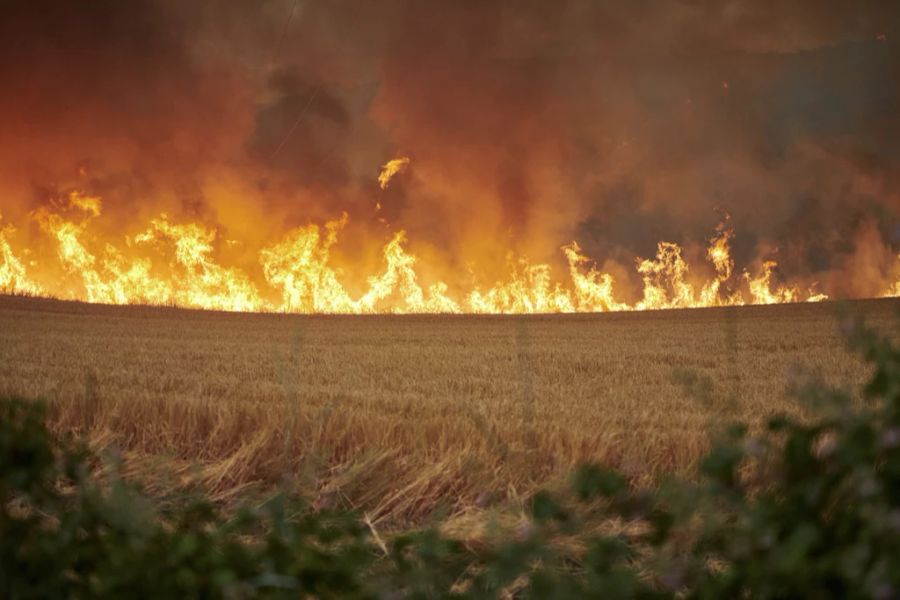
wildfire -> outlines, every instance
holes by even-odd
[[[898,268],[897,281],[887,289],[883,295],[885,297],[900,297],[900,262],[898,262]],[[898,254],[898,261],[900,261],[900,254]]]
[[[299,228],[287,234],[283,240],[275,246],[262,250],[260,257],[266,280],[271,286],[281,291],[283,310],[293,312],[353,313],[356,305],[338,279],[340,273],[328,266],[331,247],[336,243],[339,230],[346,225],[348,217],[345,212],[340,220],[328,222],[323,233],[316,224]]]
[[[405,170],[410,164],[410,157],[400,157],[389,161],[383,166],[378,177],[378,181],[381,189],[383,190],[387,188],[393,178],[398,174]]]
[[[176,265],[182,270],[178,286],[166,292],[166,296],[176,303],[188,306],[199,306],[204,308],[237,311],[257,311],[266,308],[253,284],[245,274],[236,269],[223,267],[215,262],[211,257],[216,232],[195,223],[176,225],[169,222],[164,213],[160,218],[152,221],[148,230],[136,238],[137,243],[173,243],[175,250]]]
[[[598,272],[593,266],[584,274],[581,270],[582,266],[590,263],[590,259],[581,254],[581,250],[576,241],[562,248],[565,254],[569,264],[570,275],[575,289],[576,303],[576,309],[581,312],[598,312],[628,310],[629,306],[615,300],[613,294],[614,279],[610,274]]]
[[[41,293],[41,288],[29,280],[26,274],[24,266],[14,252],[8,239],[15,231],[14,227],[7,225],[0,228],[0,290],[7,293],[36,295]]]
[[[54,258],[40,255],[40,261],[23,261],[22,256],[34,256],[32,251],[13,244],[16,229],[9,223],[0,227],[0,292],[45,295],[107,304],[147,303],[233,311],[278,311],[304,313],[512,313],[597,312],[779,303],[826,300],[826,295],[794,285],[778,285],[777,263],[764,260],[755,275],[746,270],[737,274],[731,253],[732,229],[720,224],[704,255],[708,263],[697,271],[712,273],[707,279],[692,271],[679,244],[660,241],[655,257],[636,260],[635,269],[643,284],[641,298],[632,303],[617,299],[615,277],[599,269],[575,241],[560,248],[568,266],[568,282],[556,281],[551,266],[511,254],[507,255],[507,277],[486,287],[473,283],[469,290],[452,290],[444,281],[423,282],[419,259],[407,249],[406,232],[397,230],[381,248],[379,271],[368,276],[361,292],[355,296],[346,286],[346,274],[333,263],[332,251],[349,221],[347,213],[323,225],[311,224],[288,231],[281,240],[257,252],[258,271],[220,263],[216,248],[238,244],[233,240],[219,241],[217,229],[198,222],[174,222],[165,212],[152,219],[142,232],[119,243],[97,240],[90,230],[104,212],[102,199],[73,191],[64,202],[32,212],[30,217],[55,248],[55,264],[66,276],[50,278],[40,274]],[[397,159],[386,164],[379,182],[387,186],[391,176],[408,164],[408,159]],[[900,295],[900,281],[890,286],[884,295]]]
[[[510,255],[508,262],[512,280],[505,282],[499,282],[485,292],[475,289],[468,296],[467,301],[471,312],[484,313],[532,313],[555,312],[575,312],[575,306],[570,293],[551,281],[551,268],[544,264],[533,265],[523,258],[515,262]]]
[[[69,202],[71,206],[89,214],[94,217],[98,217],[101,213],[102,203],[101,198],[84,195],[77,191],[73,191],[69,197]]]

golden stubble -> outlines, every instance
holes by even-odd
[[[87,436],[95,447],[121,452],[127,470],[148,479],[147,472],[163,470],[172,481],[148,478],[151,491],[198,481],[225,503],[251,490],[270,490],[287,482],[322,505],[339,502],[365,511],[375,523],[413,523],[436,513],[460,515],[521,499],[540,486],[555,484],[579,462],[591,460],[624,470],[639,486],[668,473],[688,474],[708,446],[710,428],[736,419],[759,425],[771,413],[802,411],[785,393],[795,369],[817,372],[834,384],[852,386],[867,377],[864,365],[844,348],[833,304],[795,305],[592,315],[514,316],[314,316],[221,313],[164,308],[99,306],[40,299],[1,297],[0,308],[0,393],[50,400],[52,428]],[[854,303],[875,326],[898,333],[895,299]]]

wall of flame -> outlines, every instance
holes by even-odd
[[[91,223],[102,216],[102,199],[72,191],[59,213],[42,207],[29,215],[56,247],[52,267],[48,267],[45,256],[35,256],[29,248],[17,249],[13,244],[16,228],[7,224],[0,232],[0,291],[75,299],[97,303],[170,305],[232,311],[272,311],[314,313],[505,313],[596,312],[822,301],[829,297],[824,293],[790,284],[775,285],[776,261],[762,262],[756,275],[745,269],[737,275],[729,247],[734,232],[721,223],[705,252],[714,274],[704,281],[692,276],[679,244],[660,241],[654,258],[637,259],[635,267],[643,283],[641,298],[631,304],[616,297],[615,276],[598,270],[575,241],[560,249],[568,264],[568,281],[556,280],[550,264],[530,263],[526,258],[510,256],[507,278],[483,289],[475,283],[471,288],[451,290],[441,279],[424,285],[417,257],[405,249],[406,232],[397,230],[381,249],[381,269],[367,276],[365,292],[354,296],[344,283],[341,269],[333,264],[331,252],[348,221],[346,213],[337,220],[295,228],[274,243],[259,250],[257,269],[247,270],[221,263],[216,257],[217,232],[198,222],[175,223],[164,213],[148,222],[146,229],[117,243],[91,236]],[[399,170],[391,161],[382,169],[381,186],[386,188]],[[883,296],[899,295],[900,279],[884,288]]]
[[[634,3],[462,1],[315,2],[287,0],[225,5],[216,2],[12,0],[0,23],[0,285],[3,291],[116,303],[143,302],[226,309],[319,312],[525,312],[641,309],[896,295],[900,283],[900,59],[900,11],[888,0],[833,6],[682,0]]]

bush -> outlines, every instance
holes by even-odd
[[[703,462],[696,482],[665,482],[653,490],[632,490],[622,475],[591,464],[576,470],[569,493],[538,493],[530,500],[526,524],[475,548],[430,529],[397,535],[386,546],[358,516],[342,511],[314,511],[284,494],[260,506],[224,515],[199,493],[162,512],[133,485],[116,477],[97,478],[92,455],[70,440],[53,438],[44,427],[44,408],[38,403],[8,398],[0,403],[0,596],[5,598],[196,597],[482,597],[735,598],[837,597],[900,598],[900,354],[889,342],[860,327],[852,327],[851,343],[873,364],[873,374],[861,405],[847,394],[816,383],[797,386],[796,395],[818,408],[814,419],[773,418],[757,437],[738,424],[719,437]]]

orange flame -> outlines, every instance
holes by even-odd
[[[8,238],[15,232],[15,228],[9,224],[0,228],[0,277],[0,292],[10,294],[40,295],[44,291],[27,277],[25,268],[21,261],[14,252]]]
[[[484,292],[477,288],[470,292],[466,300],[472,313],[533,313],[556,312],[574,312],[575,308],[569,293],[561,288],[559,284],[552,284],[550,266],[543,264],[533,265],[523,258],[516,261],[511,255],[507,257],[512,280],[505,282],[499,282]]]
[[[163,214],[160,218],[153,220],[148,230],[134,239],[139,243],[161,243],[170,242],[174,244],[177,263],[184,271],[179,286],[168,293],[176,303],[208,309],[239,311],[257,311],[265,308],[256,288],[243,272],[217,264],[211,257],[216,232],[195,223],[177,225],[169,223],[167,215]]]
[[[569,263],[570,275],[575,289],[576,309],[581,312],[601,312],[627,310],[631,308],[626,304],[618,302],[614,299],[613,292],[614,278],[610,274],[598,272],[595,268],[591,267],[587,273],[582,273],[578,268],[589,263],[590,259],[581,254],[581,250],[577,243],[573,242],[562,249]]]
[[[87,229],[102,215],[103,202],[98,198],[73,191],[59,211],[41,208],[30,215],[55,244],[57,262],[70,279],[81,280],[75,291],[59,283],[42,286],[33,278],[11,242],[15,229],[9,224],[0,230],[0,291],[72,298],[90,302],[166,304],[230,311],[279,311],[309,313],[509,313],[596,312],[815,301],[828,299],[826,295],[809,290],[804,294],[797,285],[774,285],[776,262],[764,261],[756,277],[745,271],[736,278],[730,245],[735,233],[723,224],[709,241],[706,256],[715,274],[706,281],[692,275],[680,245],[660,241],[655,258],[636,260],[636,270],[643,282],[642,298],[632,304],[616,299],[614,276],[599,270],[575,241],[560,248],[568,264],[569,285],[554,280],[551,266],[508,254],[508,278],[487,288],[476,286],[456,294],[442,280],[422,286],[418,258],[406,249],[406,232],[396,231],[382,249],[383,270],[366,278],[366,287],[357,298],[345,288],[343,271],[332,264],[332,251],[349,220],[347,213],[322,225],[311,224],[289,231],[280,241],[258,251],[261,278],[237,267],[220,264],[215,257],[218,231],[199,222],[175,223],[163,212],[139,235],[126,239],[126,250],[108,242],[92,251]],[[409,162],[406,158],[390,161],[382,171],[384,185]],[[168,261],[135,256],[141,248],[171,257]],[[884,294],[900,295],[900,280]]]
[[[889,286],[888,288],[883,294],[884,297],[900,297],[900,262],[898,262],[897,276],[897,280],[894,284]],[[900,261],[900,254],[898,254],[898,261]]]
[[[330,249],[337,241],[337,234],[347,223],[348,217],[345,212],[339,220],[326,223],[324,237],[318,226],[311,225],[293,230],[277,245],[261,250],[260,257],[266,280],[271,286],[281,290],[282,308],[290,312],[313,313],[356,313],[356,305],[339,281],[339,273],[328,266]]]
[[[389,161],[383,166],[377,179],[382,190],[386,189],[394,177],[406,169],[410,163],[410,157],[400,157]]]

